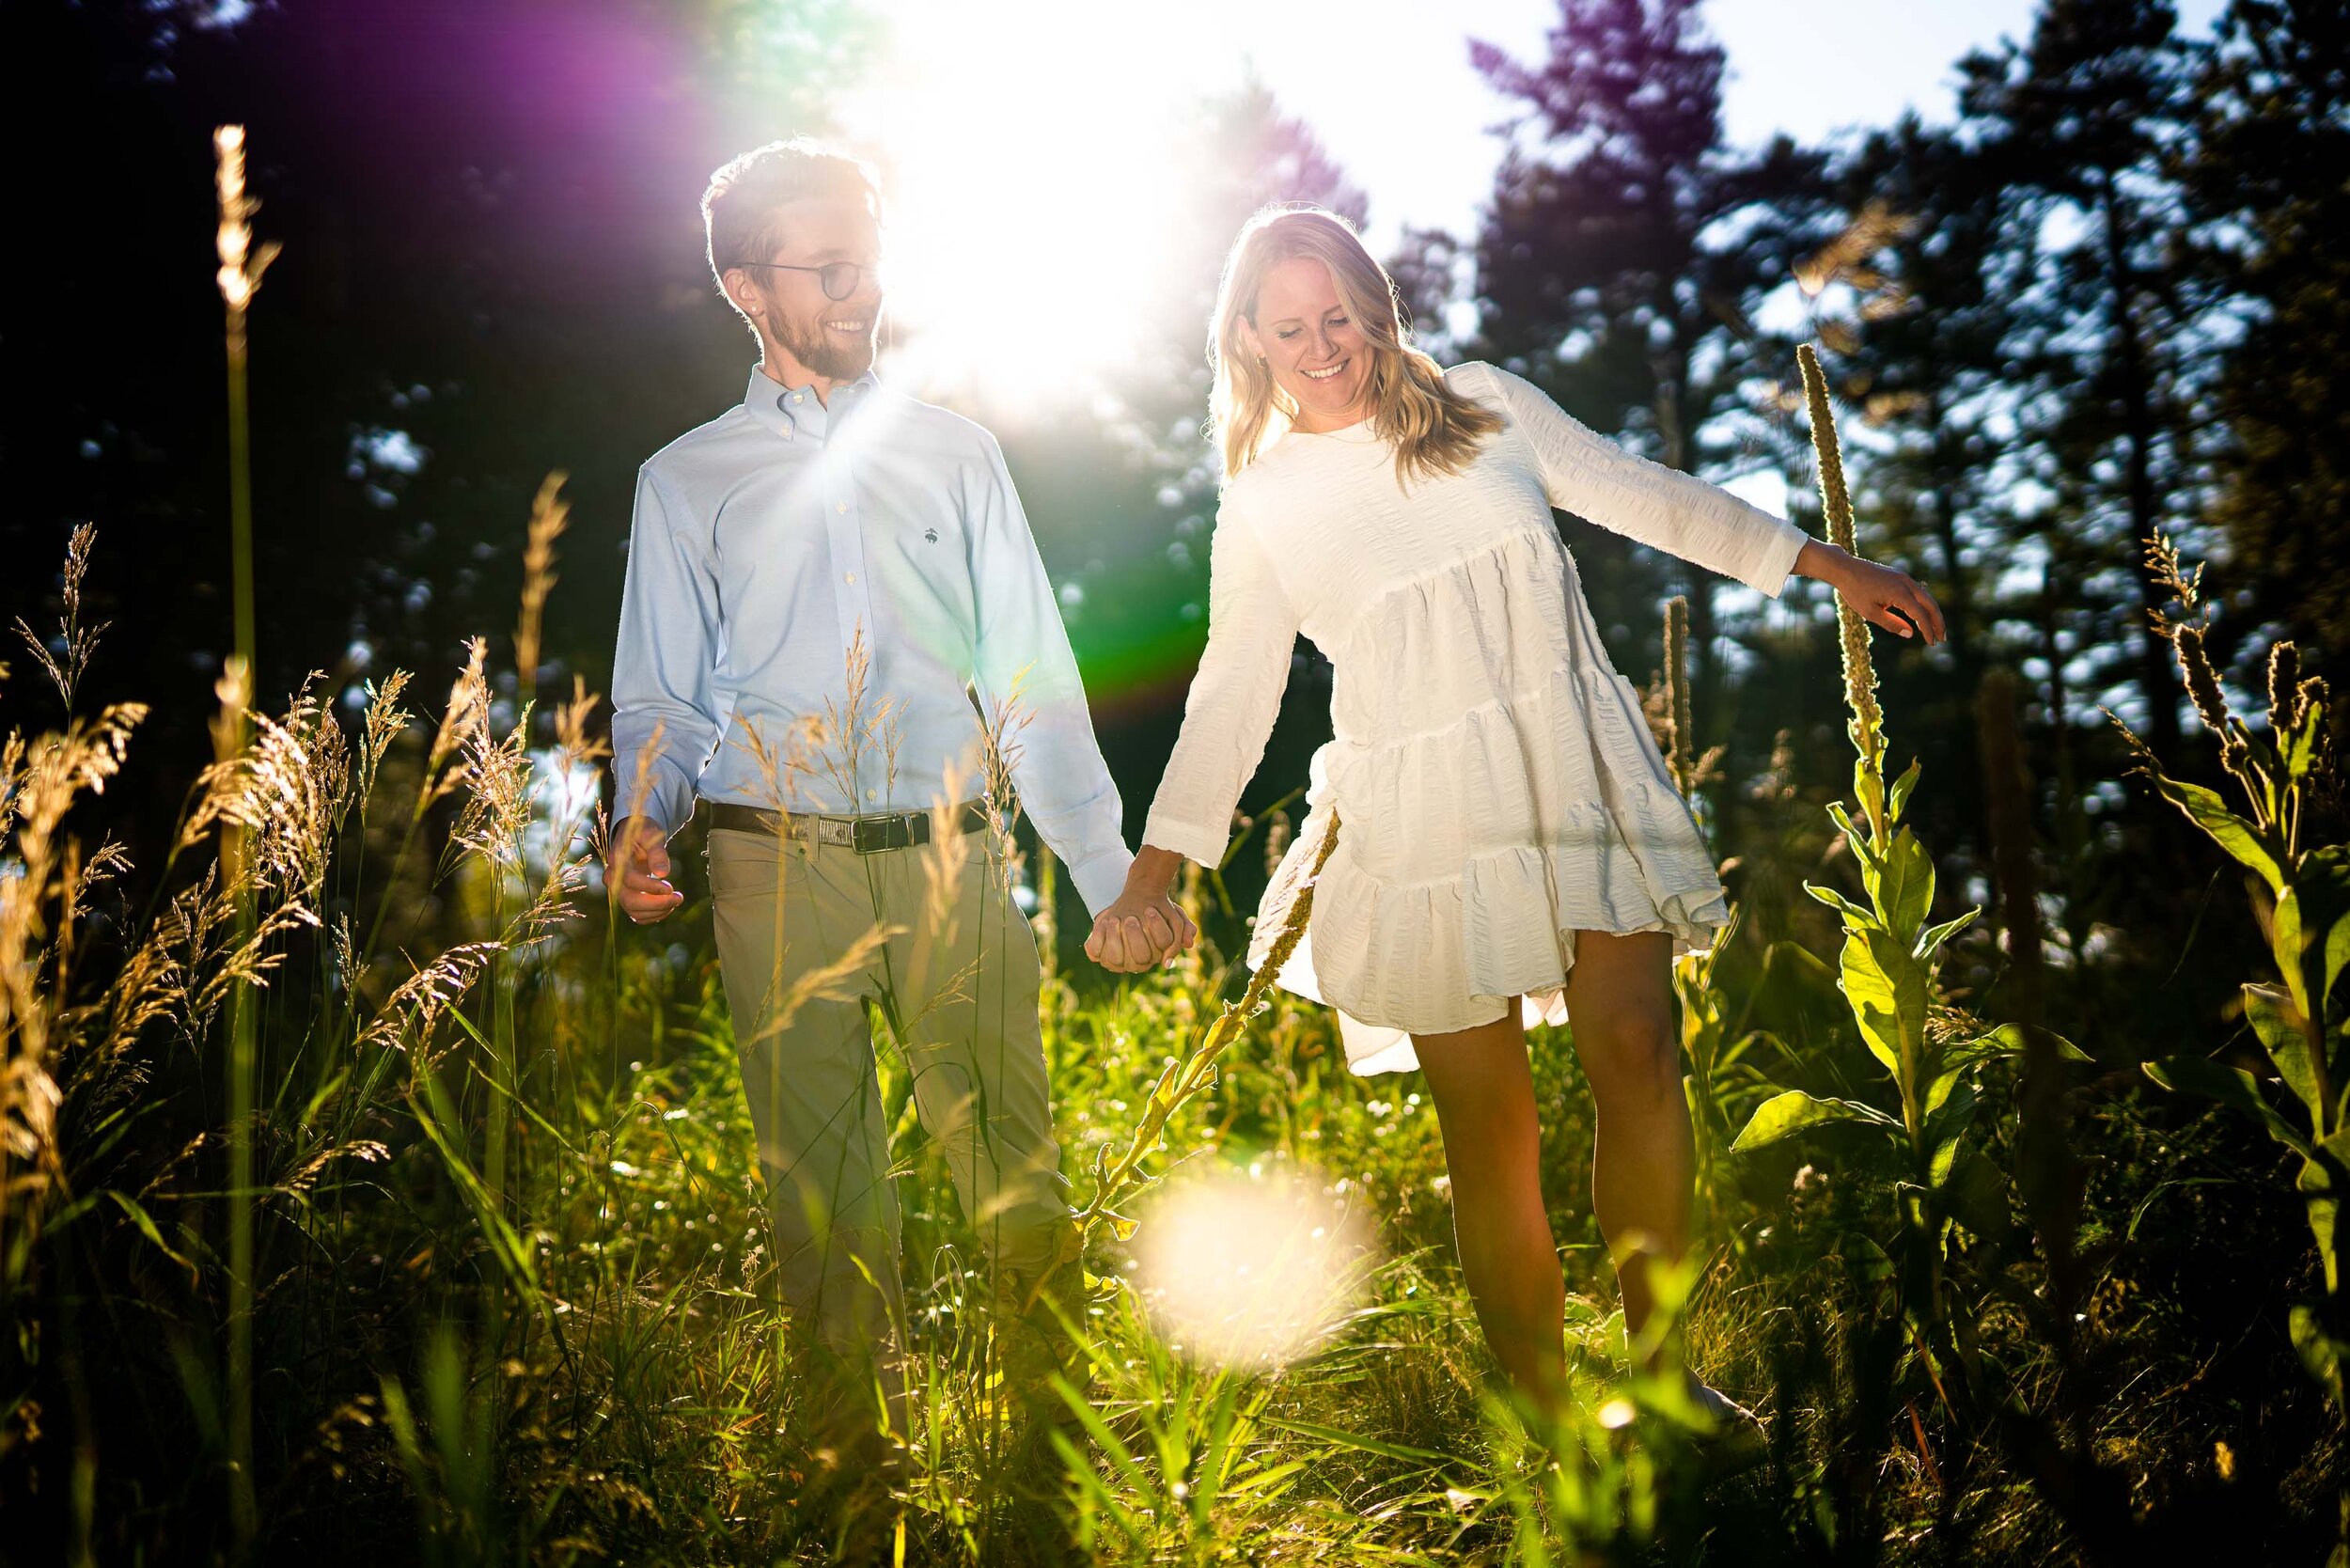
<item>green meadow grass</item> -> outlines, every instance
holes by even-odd
[[[1218,1371],[1170,1348],[1124,1278],[1127,1248],[1099,1231],[1065,1423],[1042,1430],[1002,1385],[977,1250],[891,1055],[882,1056],[903,1199],[916,1417],[903,1473],[881,1477],[816,1432],[769,1277],[766,1217],[703,901],[653,929],[616,924],[577,875],[584,847],[548,862],[533,783],[593,755],[575,715],[535,753],[497,726],[478,667],[437,724],[398,719],[389,682],[352,743],[314,701],[298,702],[202,791],[189,820],[244,823],[259,934],[248,951],[200,830],[139,914],[66,853],[62,804],[115,754],[102,729],[18,752],[6,921],[13,1103],[6,1231],[8,1515],[67,1561],[290,1560],[328,1548],[360,1561],[1919,1561],[2071,1557],[2085,1539],[2002,1421],[2043,1419],[2069,1380],[2102,1387],[2078,1432],[2094,1473],[2122,1479],[2137,1513],[2264,1510],[2261,1535],[2325,1550],[2335,1429],[2248,1301],[2241,1330],[2269,1351],[2215,1382],[2188,1273],[2299,1255],[2272,1176],[2217,1118],[2181,1119],[2113,1085],[2076,1121],[2088,1183],[2083,1246],[2115,1257],[2083,1311],[2100,1363],[2083,1373],[2036,1332],[2028,1302],[2044,1282],[2021,1219],[1945,1235],[1946,1290],[1995,1394],[1942,1386],[1903,1296],[1898,1178],[1828,1137],[1711,1164],[1678,1328],[1693,1366],[1765,1416],[1768,1440],[1737,1452],[1705,1439],[1664,1379],[1632,1377],[1587,1188],[1591,1111],[1564,1030],[1534,1035],[1549,1201],[1569,1280],[1579,1409],[1564,1430],[1532,1435],[1500,1397],[1453,1262],[1438,1124],[1416,1076],[1351,1077],[1326,1013],[1275,993],[1144,1164],[1301,1175],[1371,1225],[1379,1252],[1349,1313],[1278,1370]],[[1130,982],[1057,966],[1040,1000],[1073,1201],[1101,1152],[1129,1147],[1153,1090],[1246,978],[1216,949]],[[1717,1035],[1691,1086],[1701,1120],[1734,1130],[1790,1083],[1824,1097],[1879,1093],[1832,970],[1751,930],[1681,975],[1684,1009]],[[221,1001],[239,974],[258,986],[254,1380],[241,1394],[229,1375]],[[1992,1058],[1976,1074],[1984,1158],[2013,1168],[2013,1069]],[[54,915],[70,883],[122,933],[106,949],[68,949]],[[241,1531],[229,1409],[243,1396],[254,1414],[253,1525]],[[1937,1037],[1978,1027],[1937,1003]],[[1195,886],[1212,933],[1241,934]],[[505,1180],[483,1174],[501,1121]]]
[[[1952,951],[1981,973],[2037,949],[1928,917],[1935,861],[1901,820],[1917,771],[1891,780],[1864,626],[1841,626],[1858,764],[1839,861],[1794,825],[1732,934],[1675,970],[1700,1164],[1698,1243],[1645,1342],[1627,1347],[1589,1195],[1591,1108],[1565,1030],[1536,1030],[1531,1048],[1576,1401],[1560,1426],[1534,1430],[1500,1391],[1456,1269],[1438,1121],[1416,1075],[1353,1078],[1324,1011],[1248,988],[1220,877],[1187,886],[1211,945],[1131,981],[1051,963],[1040,1007],[1073,1205],[1089,1213],[1089,1291],[1063,1317],[1068,1373],[1044,1401],[1010,1385],[981,1254],[878,1026],[902,1203],[913,1422],[895,1467],[818,1415],[775,1292],[765,1207],[703,897],[650,929],[614,919],[589,877],[608,763],[585,688],[536,702],[539,630],[563,514],[552,481],[533,510],[517,666],[501,679],[479,640],[439,709],[418,712],[403,674],[359,692],[256,698],[235,660],[220,682],[214,753],[168,841],[124,845],[107,835],[108,784],[138,767],[142,706],[86,707],[82,585],[106,559],[86,529],[69,545],[63,614],[0,693],[0,1555],[8,1563],[2010,1563],[2349,1560],[2339,1407],[2349,1333],[2332,1246],[2350,1047],[2334,982],[2350,949],[2326,692],[2280,652],[2264,739],[2225,710],[2187,577],[2173,641],[2247,816],[2147,759],[2153,784],[2257,878],[2250,909],[2278,965],[2245,992],[2258,1051],[2189,1036],[2110,1062],[2076,1059],[2043,1017],[1977,1018],[1936,967]],[[1272,1365],[1208,1365],[1160,1326],[1131,1266],[1158,1199],[1208,1169],[1317,1190],[1376,1238],[1345,1309]],[[1685,1364],[1763,1417],[1761,1438],[1707,1431],[1678,1374]],[[224,206],[232,357],[264,255]],[[1800,945],[1790,888],[1812,876],[1839,913],[1841,951]],[[1830,521],[1850,527],[1817,364],[1807,364]],[[1698,779],[1684,688],[1658,694],[1677,776]],[[2009,827],[1998,858],[2011,904],[2029,908],[2030,845]],[[1033,861],[1044,952],[1058,957],[1052,867]],[[1234,851],[1264,854],[1287,830],[1272,813]],[[1996,755],[2013,696],[1982,705]]]

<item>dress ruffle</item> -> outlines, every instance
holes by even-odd
[[[1314,757],[1307,818],[1261,901],[1249,962],[1258,964],[1281,927],[1333,810],[1342,823],[1339,843],[1319,878],[1308,933],[1277,980],[1287,989],[1337,1009],[1351,1068],[1360,1074],[1416,1067],[1408,1035],[1448,1032],[1496,1020],[1511,996],[1524,996],[1528,1021],[1563,1022],[1562,992],[1576,931],[1670,932],[1677,950],[1704,946],[1728,914],[1711,855],[1646,727],[1636,690],[1607,664],[1566,553],[1547,529],[1512,537],[1435,574],[1394,588],[1340,659],[1333,709],[1337,738]]]

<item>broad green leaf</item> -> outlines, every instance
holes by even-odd
[[[2280,739],[2280,749],[2286,777],[2293,782],[2297,782],[2309,775],[2317,753],[2321,726],[2317,704],[2311,703],[2301,723]]]
[[[1744,1152],[1775,1142],[1810,1127],[1835,1121],[1861,1121],[1896,1128],[1900,1123],[1874,1107],[1854,1101],[1816,1098],[1799,1090],[1785,1090],[1761,1105],[1731,1144],[1731,1152]]]
[[[2311,1012],[2307,989],[2305,964],[2307,942],[2303,929],[2301,902],[2296,888],[2289,885],[2278,898],[2270,921],[2272,953],[2281,977],[2285,980],[2294,1008],[2306,1017]]]
[[[1848,1232],[1839,1244],[1839,1250],[1857,1270],[1862,1278],[1872,1281],[1889,1278],[1897,1272],[1895,1262],[1879,1243],[1863,1233]]]
[[[1879,907],[1891,932],[1902,938],[1904,949],[1912,948],[1930,910],[1936,882],[1933,859],[1912,832],[1904,827],[1896,832],[1873,890]]]
[[[1965,1135],[1971,1126],[1977,1105],[1977,1093],[1971,1083],[1961,1081],[1950,1090],[1943,1104],[1928,1117],[1925,1129],[1925,1144],[1931,1152],[1928,1169],[1929,1186],[1938,1191],[1945,1184]]]
[[[2010,1022],[1968,1042],[1945,1048],[1944,1063],[1971,1063],[1999,1058],[2021,1058],[2029,1055],[2029,1039],[2022,1026]],[[2089,1063],[2092,1058],[2070,1041],[2053,1031],[2044,1029],[2039,1032],[2050,1043],[2060,1059]]]
[[[2326,937],[2323,983],[2325,999],[2330,1000],[2334,984],[2345,966],[2350,964],[2350,915],[2344,915],[2334,921]]]
[[[1968,909],[1958,916],[1930,927],[1921,933],[1914,951],[1918,961],[1930,966],[1935,963],[1940,948],[1948,938],[1973,921],[1982,912],[1979,905]]]
[[[2306,1161],[2295,1184],[2304,1200],[2307,1222],[2317,1246],[2329,1291],[2337,1286],[2339,1275],[2335,1240],[2341,1194],[2334,1173],[2319,1161]]]
[[[1921,761],[1914,759],[1909,766],[1891,786],[1888,803],[1888,821],[1898,822],[1904,812],[1906,802],[1913,792],[1920,775]]]
[[[2280,1078],[2309,1110],[2312,1127],[2318,1124],[2324,1111],[2305,1027],[2289,996],[2277,986],[2248,984],[2243,987],[2247,1016],[2277,1069]]]
[[[2253,824],[2229,810],[2221,798],[2213,791],[2157,773],[2151,775],[2157,790],[2235,859],[2265,879],[2273,894],[2280,894],[2285,885],[2280,866]]]
[[[1830,802],[1827,811],[1844,837],[1847,844],[1865,872],[1873,870],[1878,863],[1878,853],[1864,829],[1855,823],[1841,802]]]
[[[1874,920],[1874,912],[1851,901],[1830,888],[1808,883],[1803,885],[1804,891],[1819,902],[1837,910],[1844,916],[1848,926],[1856,922],[1869,922]]]
[[[2327,1391],[2339,1407],[2344,1403],[2343,1362],[2350,1348],[2327,1331],[2318,1308],[2310,1304],[2295,1304],[2289,1310],[2289,1335],[2307,1370]]]
[[[2335,982],[2350,961],[2350,845],[2327,843],[2304,855],[2294,874],[2295,892],[2303,936],[2303,951],[2312,959],[2303,966],[2312,988],[2306,1004],[2312,1020],[2325,1016]]]
[[[1856,760],[1854,780],[1855,798],[1862,805],[1864,814],[1873,821],[1878,820],[1882,811],[1885,786],[1881,771],[1871,766],[1867,758]]]
[[[1922,1050],[1927,996],[1924,972],[1908,951],[1908,945],[1880,927],[1848,936],[1841,952],[1841,980],[1872,1051],[1893,1072],[1905,1095],[1919,1090],[1918,1070]]]
[[[2008,1234],[2014,1227],[2009,1205],[2009,1181],[1997,1164],[1971,1144],[1961,1143],[1940,1192],[1947,1210],[1976,1235],[1991,1239]]]
[[[1970,1063],[1963,1062],[1957,1065],[1946,1066],[1934,1076],[1927,1087],[1924,1102],[1926,1113],[1929,1118],[1945,1103]]]
[[[2309,1222],[2323,1261],[2328,1291],[2338,1288],[2339,1278],[2335,1241],[2338,1212],[2345,1187],[2350,1185],[2350,1130],[2339,1131],[2317,1146],[2316,1157],[2306,1161],[2295,1184],[2305,1198]]]
[[[2259,1120],[2276,1140],[2311,1159],[2315,1150],[2309,1137],[2279,1113],[2263,1096],[2250,1074],[2201,1057],[2182,1056],[2140,1064],[2147,1075],[2165,1089],[2206,1096]]]

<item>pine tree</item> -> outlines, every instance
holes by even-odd
[[[2198,457],[2188,434],[2210,367],[2193,325],[2203,304],[2191,265],[2179,175],[2187,144],[2189,53],[2175,36],[2175,13],[2164,0],[2046,0],[2029,44],[1966,60],[1965,127],[2007,176],[2012,252],[2029,264],[2014,278],[2025,320],[2010,342],[2019,365],[2053,393],[2019,421],[2019,432],[2042,442],[2060,505],[2043,519],[2053,544],[2083,553],[2077,588],[2097,601],[2088,605],[2092,680],[2124,679],[2137,687],[2152,745],[2169,755],[2179,741],[2177,693],[2169,647],[2150,619],[2163,596],[2141,566],[2145,542],[2155,531],[2179,532],[2192,517]]]
[[[1563,0],[1543,60],[1526,65],[1488,43],[1472,44],[1472,61],[1495,87],[1525,108],[1515,142],[1505,156],[1475,253],[1482,324],[1476,351],[1528,377],[1583,422],[1670,466],[1717,478],[1754,464],[1754,453],[1786,438],[1784,429],[1734,416],[1754,413],[1740,389],[1751,374],[1782,375],[1792,351],[1761,341],[1747,319],[1747,305],[1788,278],[1790,264],[1824,238],[1823,162],[1782,139],[1758,155],[1737,155],[1724,144],[1720,108],[1723,52],[1701,29],[1697,0]],[[1574,539],[1603,629],[1648,628],[1668,588],[1689,597],[1696,710],[1713,743],[1725,724],[1715,578],[1700,570],[1637,557],[1595,529]]]
[[[2350,651],[2350,259],[2342,243],[2350,227],[2350,5],[2342,0],[2235,0],[2199,81],[2199,152],[2187,186],[2197,216],[2222,237],[2208,253],[2220,282],[2234,294],[2250,323],[2220,379],[2219,410],[2230,436],[2212,514],[2229,542],[2232,574],[2255,588],[2262,616],[2339,658]]]

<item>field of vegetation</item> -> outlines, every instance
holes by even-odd
[[[1856,756],[1850,797],[1821,811],[1788,795],[1787,863],[1835,925],[1749,918],[1677,969],[1702,1238],[1653,1341],[1627,1350],[1588,1194],[1590,1107],[1563,1029],[1534,1036],[1553,1218],[1570,1277],[1576,1408],[1550,1431],[1500,1397],[1456,1272],[1437,1121],[1412,1077],[1351,1078],[1326,1013],[1248,981],[1220,876],[1186,891],[1211,940],[1175,966],[1127,984],[1063,963],[1051,864],[1018,865],[1050,963],[1041,1004],[1068,1171],[1089,1217],[1087,1305],[1071,1314],[1059,1419],[1040,1420],[1014,1388],[970,1232],[885,1052],[905,1219],[915,1411],[906,1465],[882,1468],[809,1419],[766,1260],[764,1208],[704,902],[653,929],[610,920],[593,875],[603,757],[591,694],[529,689],[565,509],[551,480],[529,521],[516,703],[496,698],[482,640],[440,705],[390,674],[348,715],[313,689],[265,712],[233,666],[218,688],[217,751],[167,844],[127,846],[107,836],[108,790],[140,766],[138,706],[83,707],[76,688],[103,630],[82,619],[85,584],[114,567],[94,529],[74,534],[62,577],[64,613],[0,690],[12,717],[0,770],[0,1482],[8,1561],[1053,1562],[2134,1561],[2225,1551],[2243,1561],[2340,1561],[2343,1317],[2332,1221],[2344,1164],[2350,922],[2326,689],[2277,647],[2264,713],[2235,716],[2201,650],[2212,608],[2167,546],[2154,558],[2186,689],[2219,743],[2220,776],[2190,781],[2148,752],[2138,784],[2184,811],[2243,886],[2208,916],[2256,926],[2272,962],[2242,980],[2246,1035],[2094,1061],[2052,1029],[2013,684],[1986,680],[1978,707],[2003,929],[1952,905],[1904,809],[1944,781],[1901,767],[1901,716],[1879,706],[1866,628],[1845,612],[1842,671]],[[1338,1312],[1237,1357],[1171,1327],[1132,1262],[1207,1170],[1359,1228]],[[1654,714],[1677,771],[1695,776],[1678,605]],[[1808,349],[1804,368],[1830,531],[1851,538],[1825,381]],[[1762,1439],[1709,1431],[1674,1374],[1684,1361],[1762,1415]],[[1278,811],[1239,825],[1234,855],[1277,854],[1290,824]],[[1996,976],[2004,1014],[1970,1011]]]
[[[1003,1311],[883,1016],[875,1024],[904,1229],[911,1424],[896,1460],[814,1395],[777,1294],[767,1212],[694,834],[674,845],[687,903],[655,927],[613,918],[597,869],[610,776],[599,678],[634,463],[742,372],[740,332],[712,302],[689,196],[718,155],[824,115],[869,45],[861,8],[822,0],[101,7],[27,0],[10,36],[61,83],[21,201],[70,250],[10,320],[30,396],[12,425],[0,703],[0,1564],[355,1563],[2350,1564],[2349,1326],[2336,1219],[2350,1164],[2350,851],[2326,645],[2350,638],[2344,204],[2350,14],[2338,0],[2231,0],[2212,37],[2189,40],[2159,0],[2039,0],[2031,36],[1963,59],[1957,121],[1881,126],[1833,147],[1731,147],[1700,0],[1563,0],[1545,58],[1471,57],[1524,121],[1475,235],[1407,230],[1394,270],[1448,356],[1522,366],[1592,428],[1695,474],[1800,476],[1789,514],[1854,541],[1836,419],[1845,417],[1866,549],[1928,580],[1950,612],[1948,649],[1901,654],[1800,589],[1765,612],[1594,529],[1568,526],[1610,649],[1651,686],[1651,723],[1723,861],[1736,923],[1674,972],[1698,1168],[1696,1246],[1649,1338],[1628,1346],[1590,1198],[1591,1105],[1565,1027],[1531,1037],[1575,1399],[1554,1426],[1506,1398],[1460,1280],[1438,1120],[1417,1076],[1351,1077],[1330,1017],[1246,972],[1250,897],[1296,829],[1253,797],[1224,868],[1185,885],[1202,948],[1133,980],[1082,960],[1079,903],[1025,826],[998,863],[1046,958],[1040,1011],[1086,1284],[1054,1326],[1055,1383]],[[1122,777],[1155,761],[1201,605],[1214,480],[1197,446],[1201,254],[1182,258],[1111,412],[1014,431],[1008,446]],[[1187,223],[1213,246],[1268,198],[1370,209],[1311,133],[1254,87],[1203,119]],[[270,267],[231,127],[251,114],[285,246],[248,419],[246,316]],[[1684,1367],[1757,1412],[1760,1436],[1714,1428],[1685,1397]],[[1267,775],[1296,774],[1309,737],[1285,718]],[[533,63],[480,90],[486,37]],[[1327,698],[1326,672],[1301,659],[1293,707]]]

